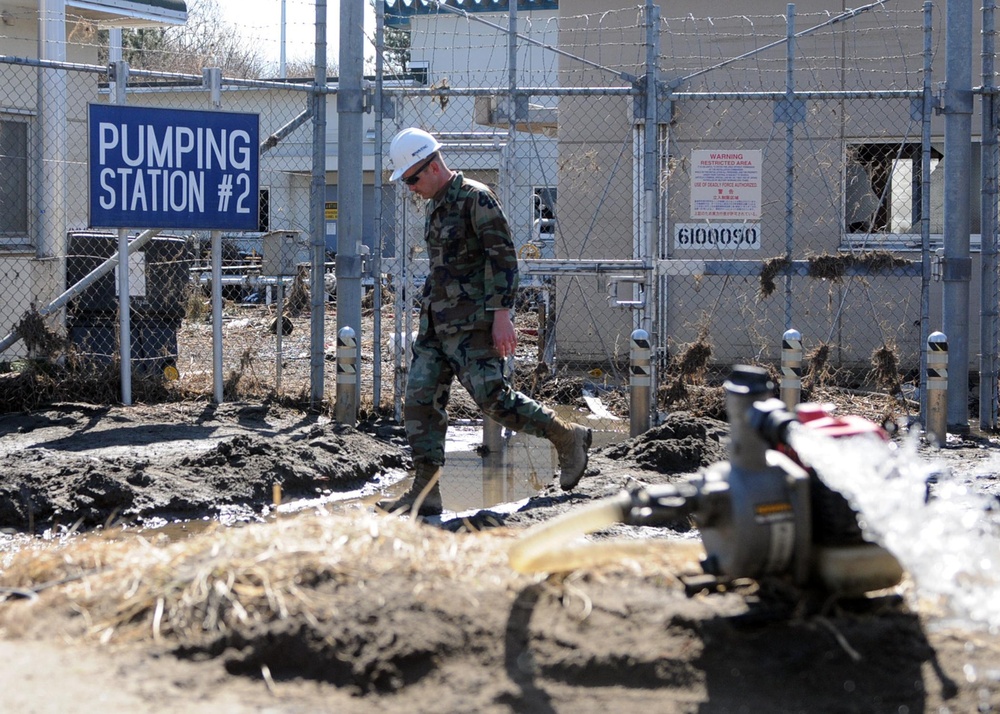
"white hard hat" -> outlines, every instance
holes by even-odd
[[[408,128],[399,132],[392,140],[389,150],[389,157],[394,169],[390,177],[390,181],[396,181],[411,167],[422,161],[441,148],[441,144],[429,133],[417,128]]]

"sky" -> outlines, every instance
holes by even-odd
[[[280,38],[281,0],[216,0],[225,19],[239,29],[248,40],[258,42],[267,59],[277,64],[280,57]],[[286,57],[289,62],[297,59],[311,62],[314,58],[315,22],[315,0],[285,0],[286,26]],[[327,0],[327,60],[330,67],[339,66],[340,0]],[[368,37],[374,36],[375,14],[370,0],[359,0],[364,4],[365,32]],[[371,42],[365,40],[365,57],[373,57],[374,51]]]

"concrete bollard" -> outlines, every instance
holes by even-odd
[[[944,446],[947,441],[947,401],[948,379],[948,349],[947,338],[944,333],[937,331],[929,335],[927,341],[927,404],[926,437],[929,442],[937,446]]]
[[[637,329],[631,333],[630,368],[630,436],[635,437],[649,430],[651,415],[651,351],[648,331]]]
[[[784,332],[782,340],[780,394],[781,399],[789,411],[794,411],[801,398],[801,390],[803,351],[801,333],[793,328]]]
[[[354,426],[357,420],[358,404],[357,373],[357,343],[355,330],[350,327],[342,327],[338,333],[337,342],[337,380],[335,412],[335,418],[338,423]]]

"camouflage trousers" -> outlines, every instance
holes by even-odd
[[[454,377],[458,379],[484,413],[508,429],[544,438],[555,417],[553,411],[514,389],[505,375],[502,360],[493,349],[491,331],[481,329],[463,330],[451,335],[439,335],[422,323],[420,332],[413,344],[412,358],[405,395],[404,414],[405,429],[415,463],[444,464],[448,414],[447,409]]]

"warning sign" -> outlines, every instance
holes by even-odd
[[[731,219],[761,219],[761,176],[762,154],[761,150],[692,150],[691,155],[691,218]]]

